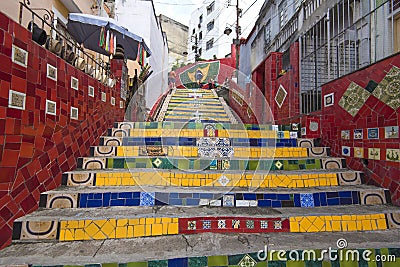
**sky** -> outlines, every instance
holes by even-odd
[[[157,15],[162,14],[175,20],[185,25],[189,25],[190,16],[193,11],[201,5],[203,1],[199,0],[153,0],[156,12]]]

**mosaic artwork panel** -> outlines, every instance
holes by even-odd
[[[396,110],[400,107],[400,68],[393,66],[384,78],[375,89],[372,94],[387,105]]]
[[[343,108],[346,111],[353,117],[355,116],[365,103],[371,94],[366,90],[360,86],[353,82],[351,82],[351,83],[339,101],[339,106]]]

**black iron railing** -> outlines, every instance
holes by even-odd
[[[30,8],[30,0],[24,0],[20,2],[19,23],[23,26],[23,15],[28,13],[29,17],[28,29],[32,32],[32,37],[35,42],[49,50],[65,60],[72,65],[96,79],[100,82],[111,87],[115,84],[115,80],[111,72],[109,63],[101,59],[96,52],[92,52],[97,56],[97,59],[91,54],[84,50],[84,47],[77,43],[72,37],[56,28],[54,25],[54,13],[44,8]],[[34,11],[42,11],[43,17]],[[50,31],[47,35],[46,29]]]

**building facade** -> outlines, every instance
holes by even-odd
[[[132,32],[142,37],[152,52],[152,56],[146,59],[153,72],[145,84],[146,104],[146,108],[150,109],[156,101],[159,96],[168,89],[168,46],[166,37],[155,13],[153,1],[145,1],[133,0],[129,1],[123,0],[115,0],[115,19],[122,25],[126,27]]]
[[[188,41],[188,62],[195,62],[196,53],[199,58],[207,60],[218,58],[222,58],[229,57],[231,52],[231,45],[236,35],[235,31],[236,19],[236,1],[210,0],[205,0],[201,6],[192,12],[189,24]],[[262,3],[262,1],[241,0],[238,7],[242,10],[239,24],[241,29],[240,36],[246,36],[250,31],[255,22],[255,18]],[[223,33],[228,26],[233,31],[229,36]]]
[[[160,14],[158,17],[162,27],[163,31],[166,33],[168,46],[169,67],[180,67],[181,64],[185,64],[187,61],[187,46],[188,26],[184,25],[183,24],[172,19],[164,15]]]

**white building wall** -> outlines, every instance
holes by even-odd
[[[115,19],[123,26],[124,26],[132,32],[142,37],[150,49],[152,53],[151,57],[147,58],[149,64],[153,73],[149,78],[146,84],[146,107],[150,109],[154,104],[160,95],[168,89],[168,85],[167,81],[168,77],[168,47],[163,35],[153,8],[152,1],[148,1],[132,0],[128,1],[124,0],[115,0]]]
[[[188,41],[188,62],[194,62],[195,58],[195,50],[191,50],[194,44],[193,29],[198,37],[201,31],[203,36],[202,40],[198,39],[198,47],[202,52],[200,57],[204,59],[212,59],[214,55],[218,58],[223,58],[231,53],[231,45],[236,35],[235,29],[236,21],[236,0],[230,1],[232,6],[226,7],[227,0],[205,0],[202,6],[196,9],[192,12],[189,24]],[[240,19],[239,25],[241,26],[242,30],[241,37],[247,37],[254,24],[263,1],[258,1],[249,9],[250,5],[254,3],[254,0],[240,0],[239,6],[243,11],[243,15]],[[208,50],[206,48],[206,42],[213,38],[214,38],[213,48]],[[214,19],[214,30],[207,32],[207,24]],[[207,16],[207,7],[214,1],[214,10]],[[231,25],[232,33],[228,36],[224,34],[225,27]],[[203,21],[199,27],[199,19],[200,15],[203,15]]]

